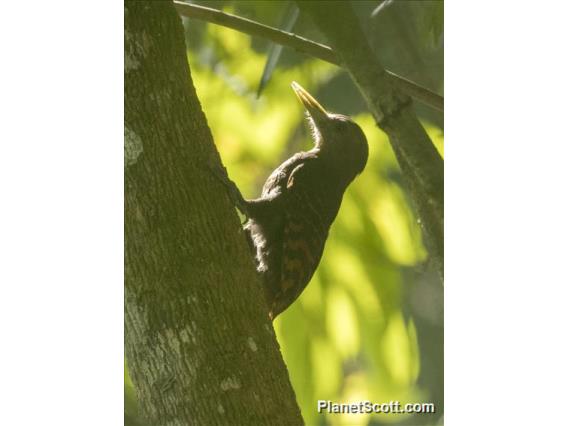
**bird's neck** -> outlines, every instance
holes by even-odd
[[[350,167],[345,162],[346,159],[341,157],[335,150],[326,149],[320,145],[313,148],[309,152],[321,160],[321,162],[325,165],[325,169],[329,171],[328,178],[339,186],[347,186],[356,176],[350,171]]]

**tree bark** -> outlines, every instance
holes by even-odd
[[[401,93],[375,56],[360,25],[357,17],[348,1],[323,2],[319,1],[296,1],[301,10],[309,14],[313,21],[325,36],[345,67],[349,72],[365,98],[379,127],[387,134],[405,178],[408,192],[415,205],[422,227],[430,257],[441,277],[443,277],[444,240],[443,235],[444,186],[443,161],[414,113],[411,98]]]
[[[236,213],[223,186],[210,170],[221,163],[194,89],[187,61],[180,19],[169,1],[125,1],[125,349],[129,371],[137,393],[140,409],[148,425],[262,424],[291,425],[303,423],[267,311],[258,277]]]

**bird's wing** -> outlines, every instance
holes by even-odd
[[[284,219],[282,244],[281,273],[279,284],[270,311],[273,318],[288,307],[292,302],[296,300],[310,280],[321,258],[329,226],[326,221],[321,215],[320,207],[310,191],[306,191],[306,186],[312,186],[314,182],[315,164],[308,160],[296,165],[290,173],[286,182],[286,188],[288,199],[287,207],[284,213]]]
[[[266,197],[281,195],[286,189],[290,178],[296,168],[311,159],[303,153],[297,153],[276,168],[267,179],[263,187],[262,194],[263,198]]]

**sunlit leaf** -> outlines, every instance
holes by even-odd
[[[337,288],[328,292],[327,300],[328,304],[327,309],[327,331],[337,350],[341,355],[343,359],[353,357],[359,352],[360,344],[359,335],[360,337],[358,322],[355,309],[352,302],[344,292]]]
[[[282,52],[283,47],[281,44],[271,43],[267,56],[267,60],[259,85],[257,92],[257,97],[259,97],[262,91],[270,79]],[[291,32],[299,16],[299,10],[294,2],[289,2],[283,14],[281,29],[284,31]]]

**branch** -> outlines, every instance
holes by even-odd
[[[174,0],[174,5],[180,15],[224,26],[249,35],[261,37],[303,53],[320,59],[338,66],[343,66],[333,50],[327,46],[307,39],[289,32],[282,31],[277,29],[251,20],[226,13],[218,10]],[[407,79],[385,70],[395,86],[404,93],[438,110],[443,111],[444,101],[443,97]]]

